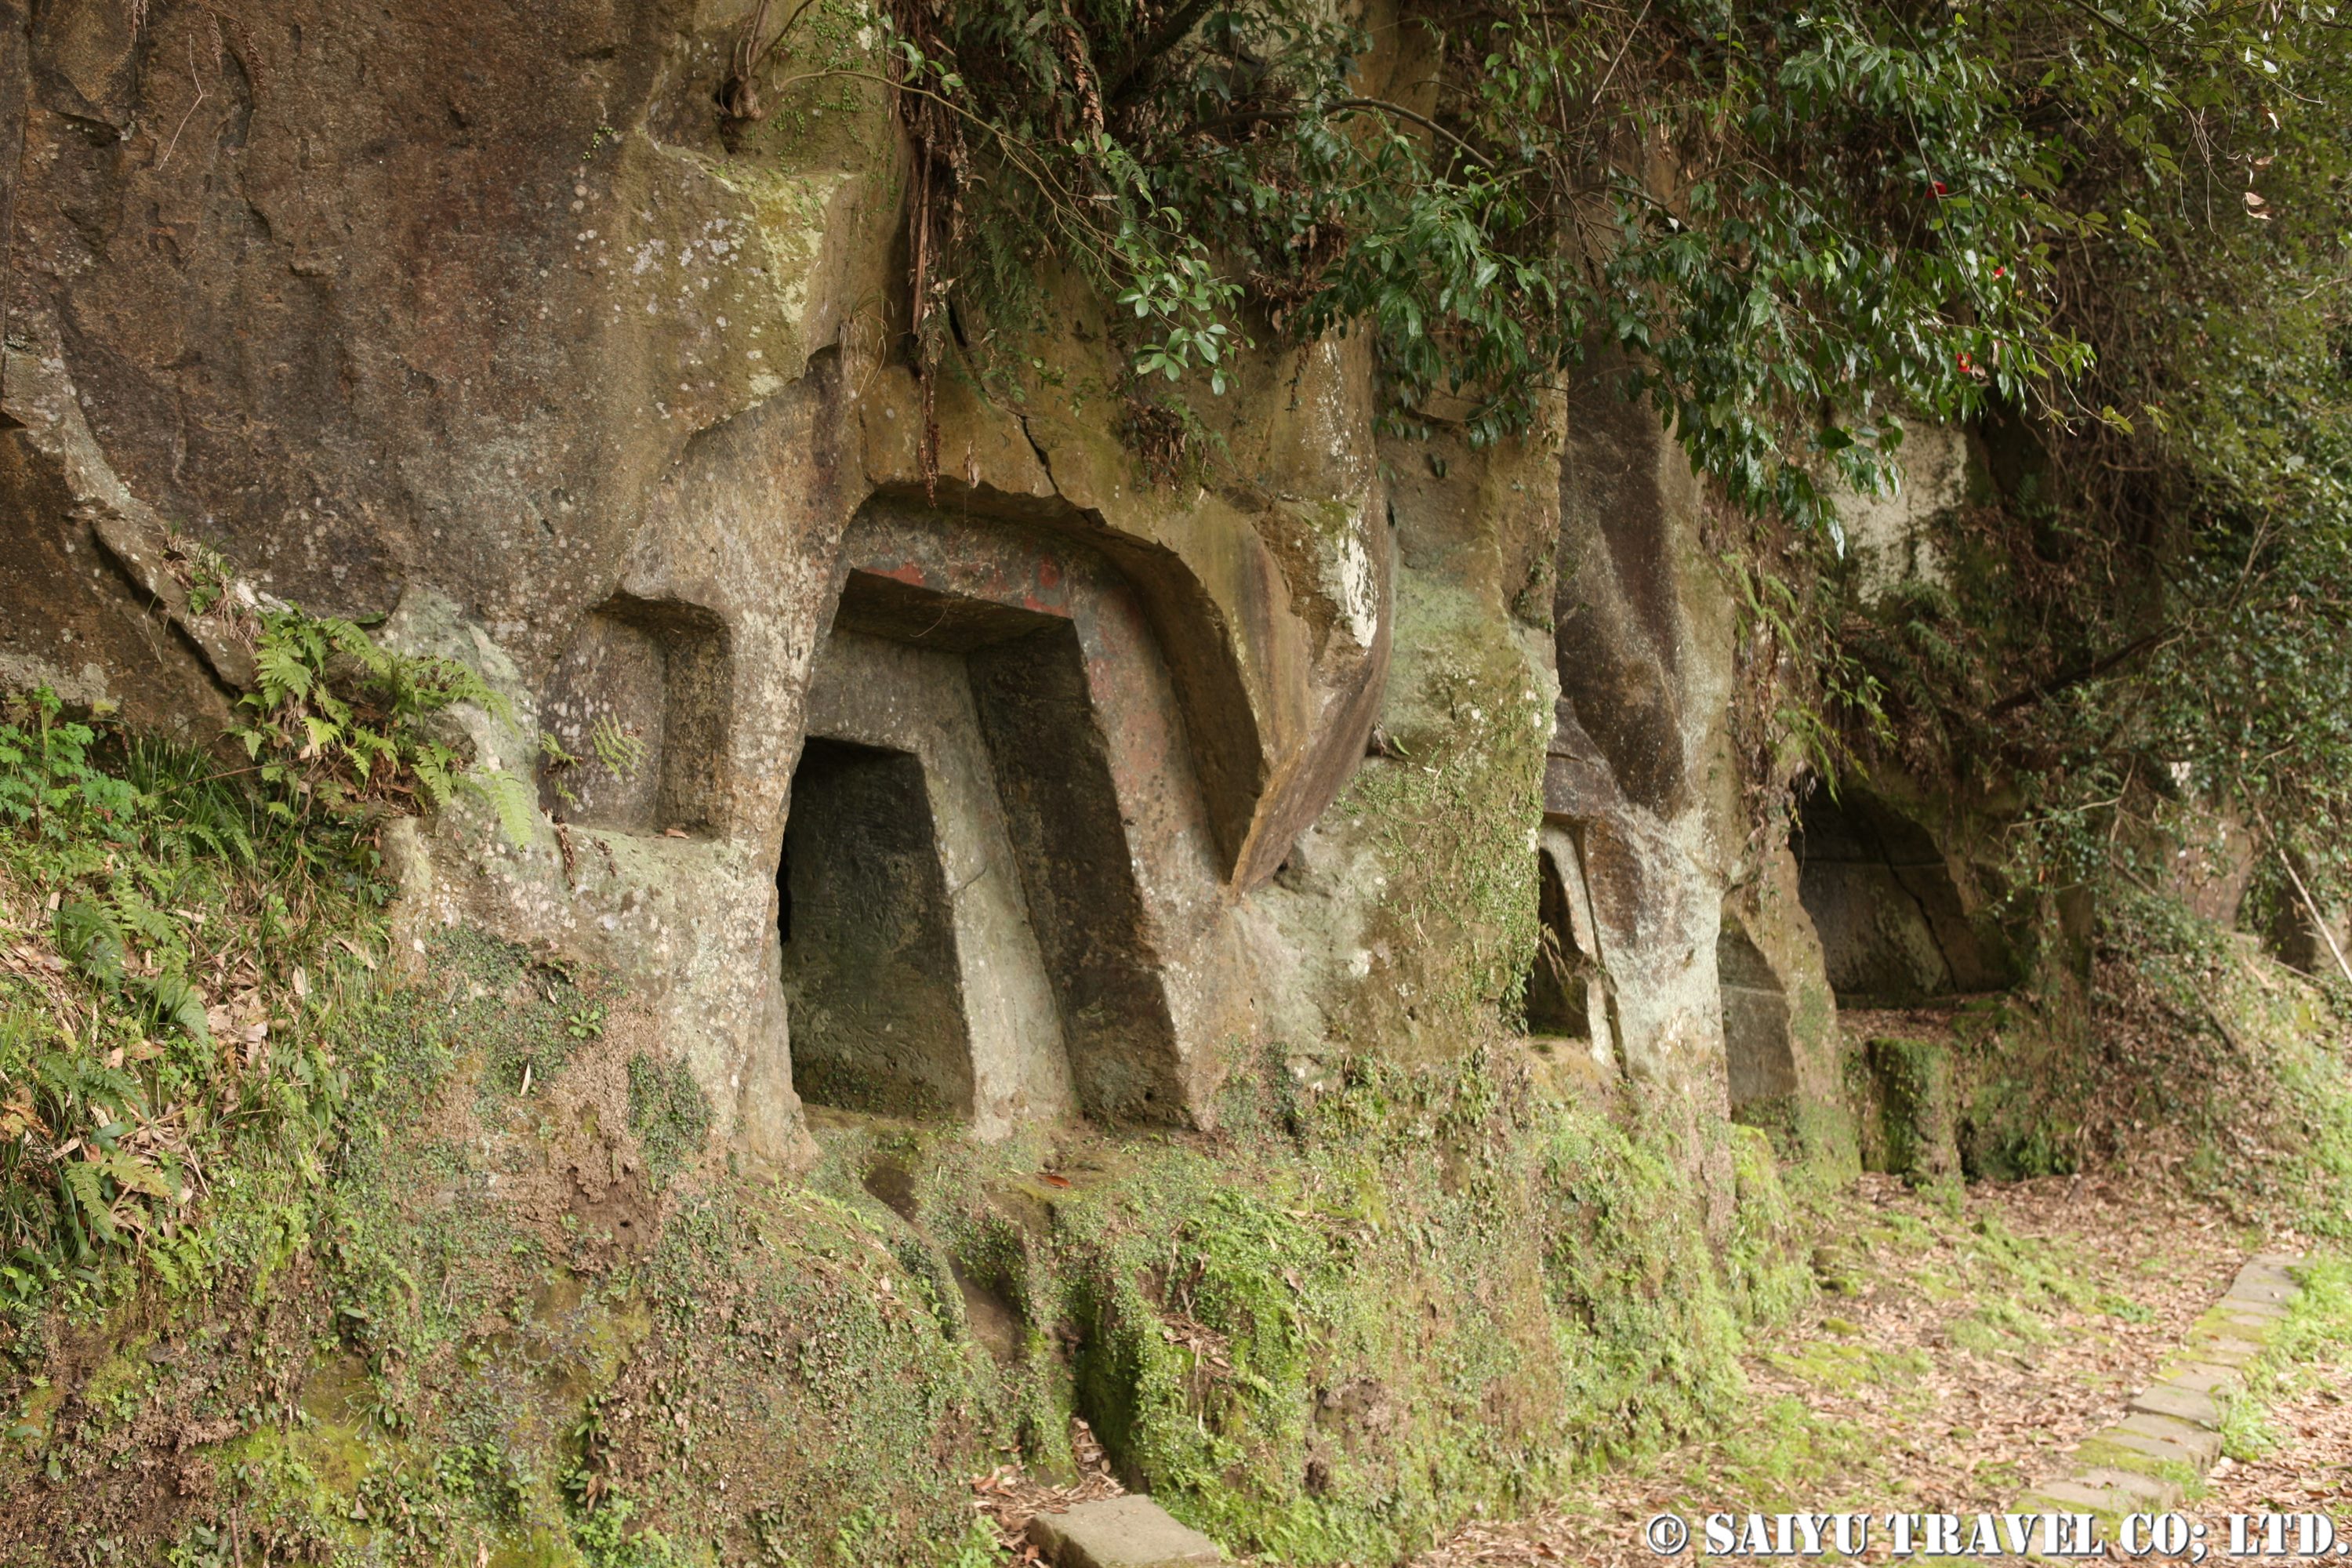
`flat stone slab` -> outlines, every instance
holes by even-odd
[[[2074,1480],[2057,1480],[2043,1484],[2020,1501],[2019,1508],[2021,1511],[2048,1512],[2083,1511],[2116,1517],[2142,1510],[2137,1505],[2137,1494],[2121,1492],[2111,1489],[2090,1487]]]
[[[2085,1441],[2085,1446],[2106,1445],[2155,1460],[2180,1465],[2194,1470],[2202,1470],[2210,1457],[2183,1442],[2116,1426],[2099,1432]]]
[[[2075,1483],[2091,1489],[2124,1493],[2153,1508],[2167,1508],[2181,1497],[2183,1489],[2180,1486],[2147,1474],[2107,1468],[2095,1468],[2077,1474]]]
[[[2189,1362],[2171,1368],[2162,1381],[2167,1385],[2210,1395],[2218,1388],[2235,1383],[2240,1375],[2238,1370],[2229,1366]]]
[[[2265,1347],[2284,1318],[2278,1320],[2238,1319],[2226,1320],[2217,1327],[2217,1334],[2235,1340],[2253,1343],[2259,1351]]]
[[[2196,1426],[2218,1430],[2222,1417],[2217,1403],[2208,1394],[2168,1384],[2159,1384],[2144,1391],[2131,1400],[2126,1407],[2135,1412],[2168,1416]]]
[[[2270,1301],[2225,1297],[2206,1313],[2203,1321],[2226,1325],[2266,1325],[2260,1331],[2266,1333],[2268,1324],[2284,1320],[2287,1310],[2282,1305]]]
[[[2118,1432],[2132,1433],[2169,1442],[2189,1450],[2200,1468],[2210,1464],[2220,1455],[2221,1442],[2219,1434],[2168,1416],[2142,1413],[2129,1415],[2113,1430]]]
[[[1055,1568],[1214,1568],[1224,1560],[1215,1542],[1175,1520],[1145,1495],[1132,1495],[1077,1504],[1064,1513],[1034,1516],[1027,1528],[1028,1539]]]

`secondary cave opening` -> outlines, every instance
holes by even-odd
[[[786,990],[792,999],[794,1080],[801,1095],[814,1102],[857,1110],[929,1118],[969,1115],[973,1099],[972,1066],[950,900],[921,762],[910,752],[824,738],[809,739],[796,770],[778,877],[778,926]]]
[[[1951,994],[1995,989],[2008,982],[2005,967],[1969,917],[1950,864],[1928,830],[1891,805],[1850,787],[1837,799],[1820,793],[1807,802],[1789,843],[1800,865],[1800,899],[1822,942],[1827,978],[1841,1005],[1902,1008]]]
[[[1790,1012],[1783,984],[1764,954],[1737,921],[1727,916],[1718,937],[1717,960],[1730,1103],[1734,1118],[1794,1094],[1798,1086],[1790,1030]]]
[[[1570,884],[1554,847],[1548,845],[1538,850],[1539,944],[1527,984],[1527,1020],[1529,1035],[1589,1041],[1592,1033],[1590,1011],[1591,956],[1583,952],[1577,940]]]

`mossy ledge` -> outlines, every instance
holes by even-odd
[[[1122,1474],[1230,1545],[1303,1563],[1375,1557],[1428,1540],[1472,1509],[1530,1504],[1561,1476],[1692,1430],[1736,1392],[1739,1316],[1785,1296],[1784,1204],[1769,1158],[1741,1160],[1742,1229],[1727,1260],[1707,1248],[1696,1195],[1673,1163],[1586,1105],[1543,1098],[1505,1042],[1440,1070],[1349,1065],[1337,1087],[1310,1098],[1276,1062],[1233,1080],[1216,1136],[1045,1127],[991,1149],[940,1126],[831,1117],[812,1178],[784,1184],[733,1173],[724,1147],[678,1161],[694,1107],[651,1119],[634,1010],[617,986],[461,930],[443,936],[414,980],[359,980],[308,1021],[352,1079],[330,1148],[242,1147],[215,1172],[212,1205],[187,1230],[208,1262],[176,1285],[131,1260],[44,1319],[19,1321],[0,1478],[11,1560],[423,1562],[943,1563],[971,1551],[968,1479],[1013,1454],[1045,1474],[1068,1468],[1070,1416],[1087,1420]]]

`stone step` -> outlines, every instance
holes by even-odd
[[[1063,1513],[1035,1515],[1028,1524],[1028,1538],[1053,1568],[1214,1568],[1225,1559],[1215,1542],[1175,1520],[1147,1496],[1132,1494],[1077,1504]]]
[[[2200,1317],[2159,1382],[2131,1398],[2124,1419],[2084,1440],[2074,1473],[2039,1486],[2019,1505],[2024,1509],[2063,1507],[2111,1516],[2169,1507],[2181,1497],[2180,1469],[2204,1474],[2220,1456],[2222,1413],[2228,1391],[2268,1343],[2299,1289],[2290,1271],[2301,1258],[2269,1253],[2248,1260],[2221,1301]]]
[[[2191,1390],[2171,1383],[2161,1383],[2143,1391],[2129,1402],[2128,1408],[2135,1412],[2170,1416],[2195,1426],[2218,1431],[2221,1420],[2219,1404],[2210,1394]]]
[[[2220,1456],[2221,1441],[2218,1432],[2164,1415],[2135,1413],[2105,1432],[2095,1435],[2101,1438],[2132,1434],[2175,1444],[2187,1451],[2200,1469],[2209,1467]]]

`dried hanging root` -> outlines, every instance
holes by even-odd
[[[789,35],[815,0],[802,0],[773,35],[766,35],[767,21],[773,0],[759,0],[739,34],[730,55],[730,68],[719,88],[718,101],[721,111],[732,121],[753,121],[765,118],[769,107],[759,93],[756,79],[758,68],[767,56]]]
[[[893,75],[898,115],[910,141],[913,160],[910,218],[910,331],[915,341],[915,367],[920,402],[919,460],[928,496],[935,496],[939,444],[934,390],[946,320],[946,294],[952,281],[941,269],[962,238],[962,190],[969,153],[959,118],[929,89],[908,79],[909,63],[894,54]],[[893,20],[924,62],[948,58],[950,52],[938,29],[940,7],[928,0],[895,0]]]
[[[731,53],[730,69],[720,87],[719,100],[722,112],[738,121],[755,121],[762,117],[765,110],[752,77],[766,48],[761,39],[772,0],[759,0],[740,31]]]

